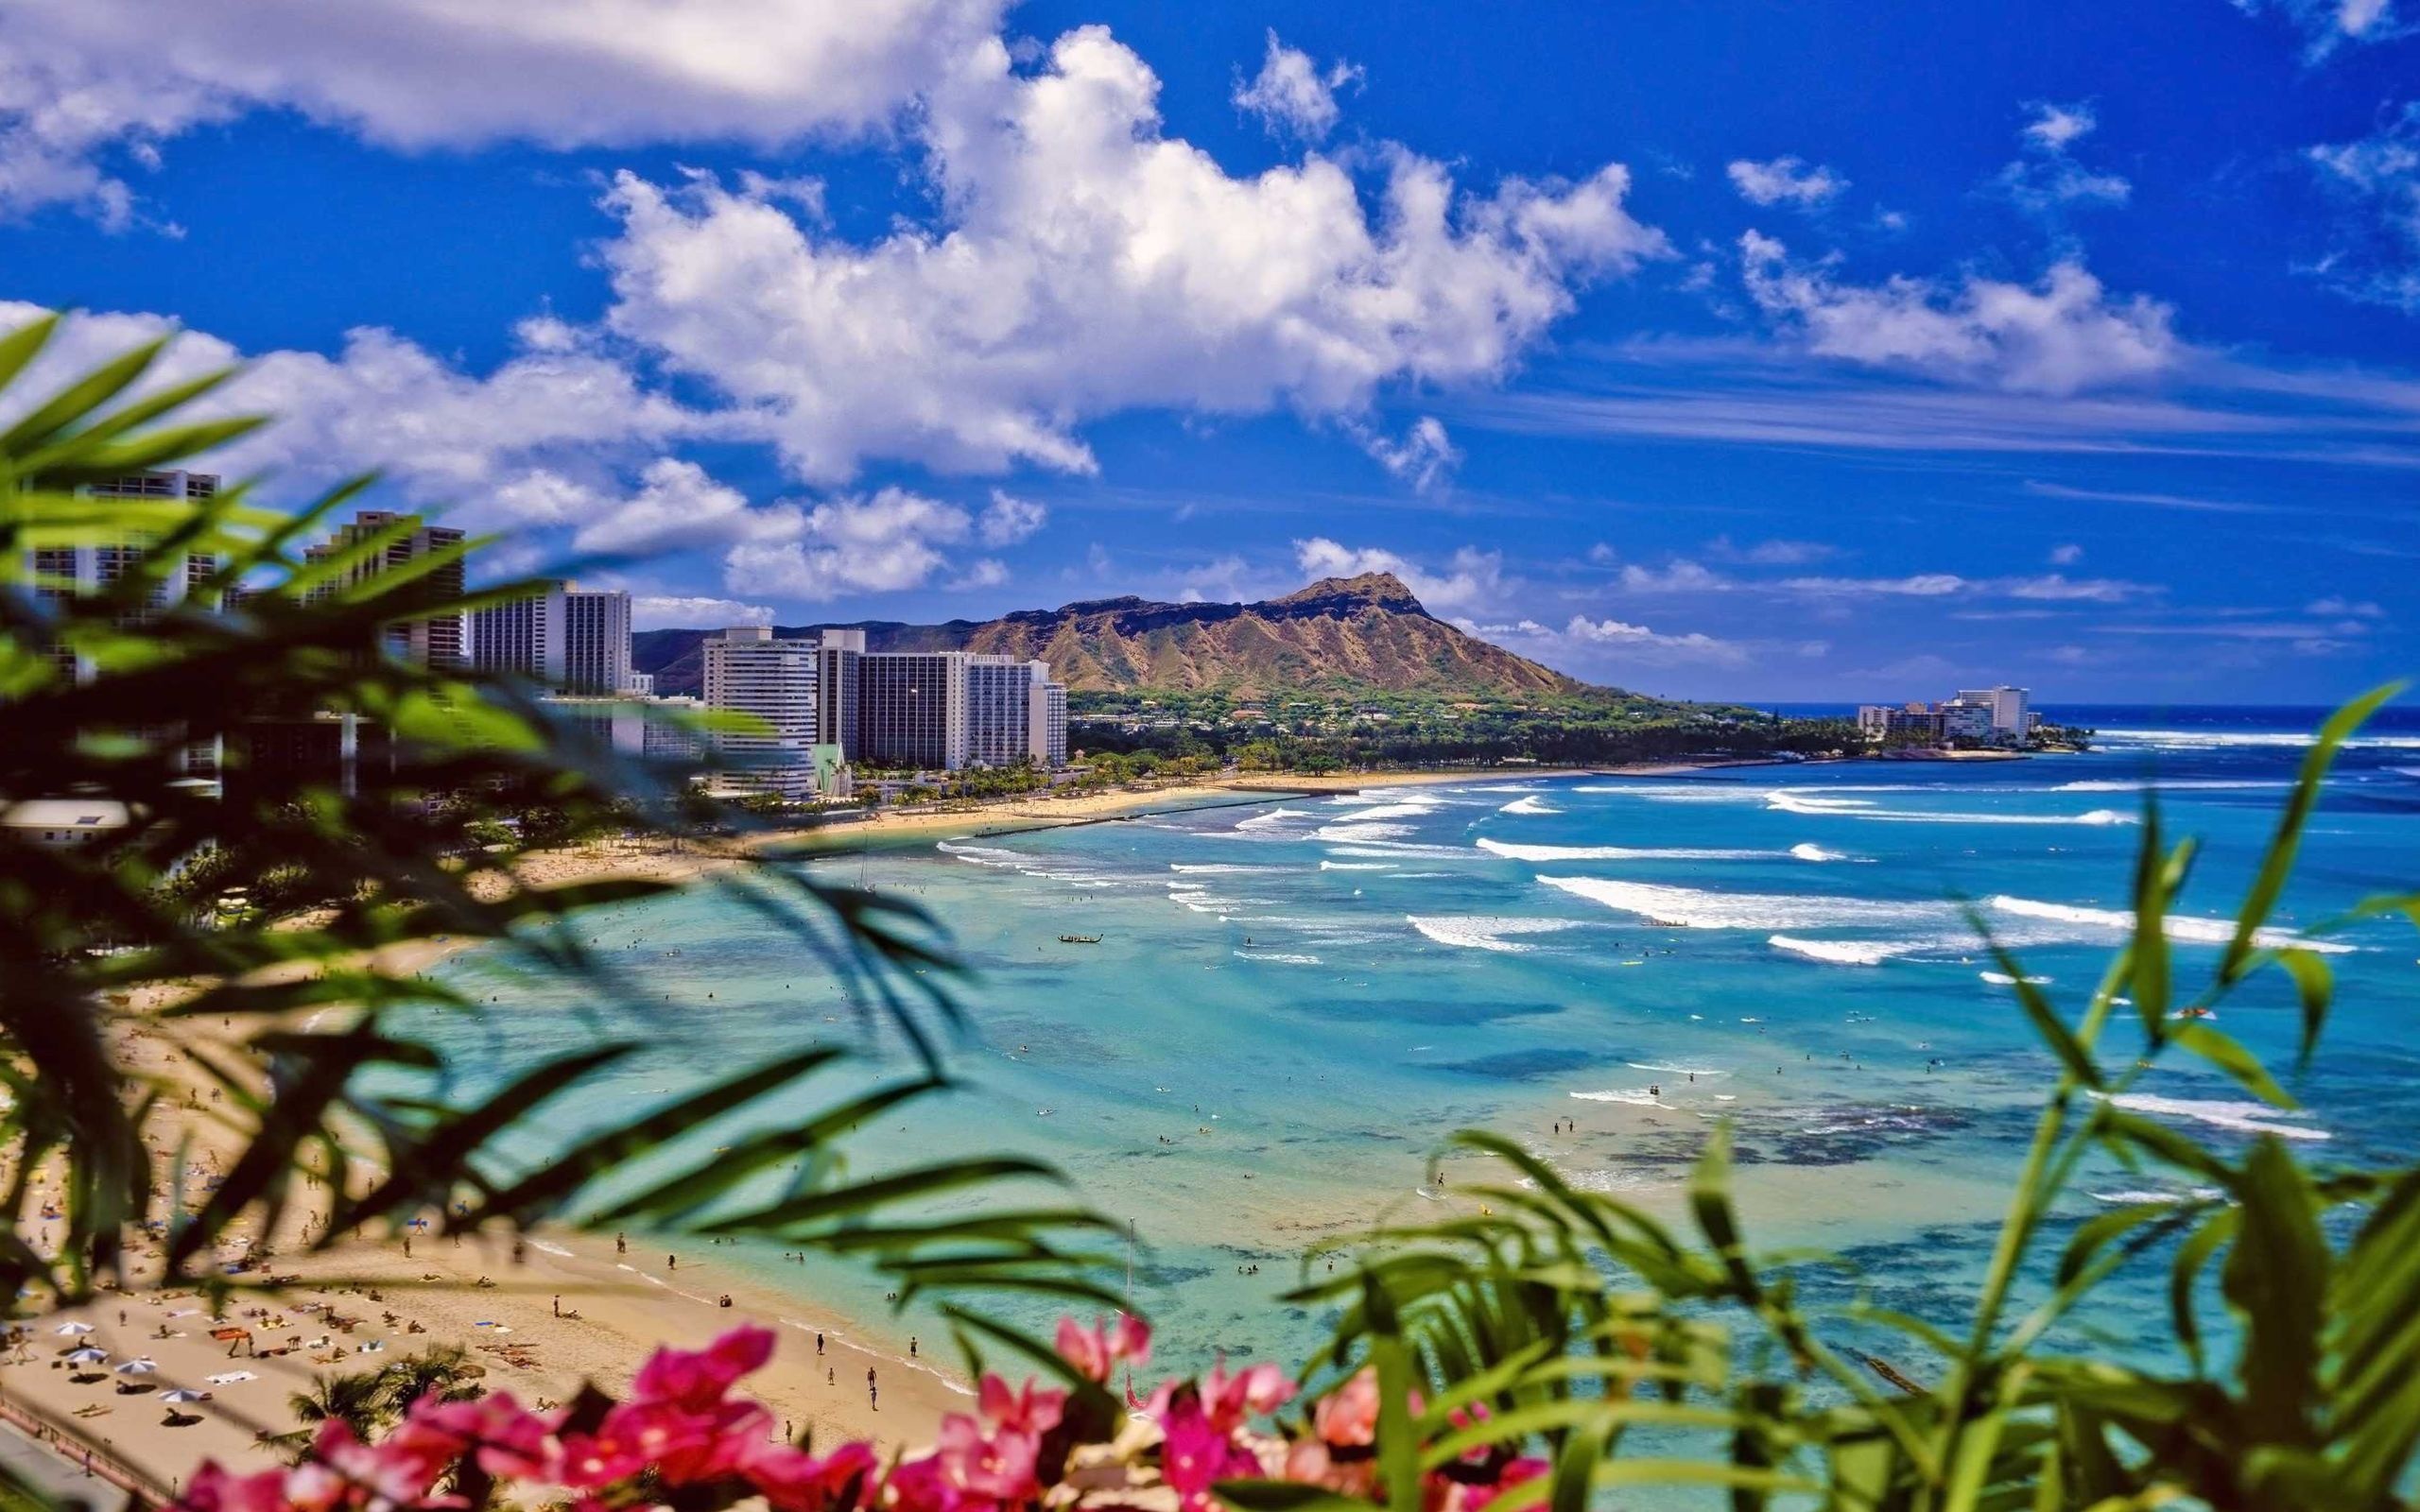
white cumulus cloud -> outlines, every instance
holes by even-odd
[[[1307,141],[1321,140],[1331,131],[1341,115],[1335,92],[1360,79],[1359,68],[1340,61],[1322,72],[1305,52],[1283,44],[1273,29],[1268,32],[1266,56],[1259,71],[1250,81],[1239,81],[1232,98],[1235,105],[1259,118],[1272,133],[1291,134]]]
[[[833,498],[807,507],[786,506],[761,511],[748,537],[732,545],[725,558],[725,583],[732,591],[818,602],[854,593],[895,592],[923,586],[949,565],[942,546],[963,542],[974,532],[975,523],[965,509],[897,488],[885,488],[871,495]]]
[[[774,616],[770,607],[709,596],[655,595],[642,594],[631,597],[632,627],[637,629],[675,627],[725,627],[772,624]]]
[[[485,7],[442,0],[218,0],[203,5],[134,0],[0,0],[0,213],[69,201],[122,225],[136,205],[124,168],[156,162],[162,146],[191,128],[260,110],[285,110],[383,144],[415,149],[523,139],[556,147],[721,140],[774,147],[814,133],[880,129],[931,84],[995,37],[1005,0],[523,0]]]
[[[931,94],[922,124],[943,227],[902,227],[862,245],[824,232],[747,188],[700,177],[670,186],[623,173],[606,200],[621,230],[599,249],[615,295],[609,326],[741,407],[803,478],[841,482],[874,455],[958,471],[999,471],[1021,463],[1082,473],[1096,465],[1077,428],[1086,419],[1137,407],[1248,415],[1284,406],[1309,416],[1360,416],[1383,385],[1478,383],[1499,377],[1571,305],[1576,285],[1665,251],[1665,238],[1628,213],[1629,174],[1616,163],[1572,183],[1508,180],[1485,196],[1459,190],[1443,165],[1398,148],[1379,151],[1374,212],[1346,168],[1318,155],[1238,179],[1193,145],[1161,134],[1154,72],[1101,27],[1067,32],[1029,72],[990,46]]]
[[[2310,147],[2308,154],[2325,187],[2342,200],[2348,214],[2338,229],[2337,244],[2316,270],[2336,288],[2354,298],[2420,315],[2420,102],[2412,102],[2370,135],[2349,142]]]
[[[1431,573],[1398,554],[1380,548],[1349,548],[1328,538],[1309,538],[1293,542],[1299,568],[1312,578],[1347,577],[1382,573],[1397,576],[1431,612],[1473,609],[1500,601],[1518,586],[1517,580],[1505,577],[1501,552],[1483,552],[1470,545],[1458,549],[1444,573]]]
[[[1808,209],[1832,199],[1848,187],[1850,181],[1825,165],[1809,165],[1796,156],[1785,156],[1767,161],[1735,160],[1725,169],[1733,185],[1743,198],[1760,207],[1787,203]]]
[[[994,490],[977,521],[977,531],[986,545],[1004,546],[1023,541],[1037,533],[1047,521],[1047,510],[1043,505],[1010,494],[1003,490]]]
[[[1751,230],[1740,240],[1748,293],[1759,309],[1816,353],[2014,391],[2060,395],[2154,376],[2175,366],[2185,354],[2169,306],[2146,296],[2114,297],[2078,260],[2063,258],[2033,286],[1971,274],[1947,286],[1899,275],[1871,286],[1838,280],[1829,266],[1793,263],[1781,242]]]

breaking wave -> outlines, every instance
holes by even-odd
[[[1503,805],[1497,812],[1505,814],[1530,816],[1547,816],[1558,815],[1564,812],[1546,802],[1539,797],[1533,795],[1515,799]]]
[[[1606,860],[1750,860],[1774,858],[1779,852],[1746,849],[1633,848],[1611,846],[1564,846],[1508,843],[1483,837],[1473,842],[1478,849],[1507,859],[1525,861]]]
[[[1849,817],[1885,822],[2015,825],[2081,825],[2100,826],[2135,823],[2136,816],[2118,810],[2099,809],[2077,815],[2031,815],[1964,811],[1933,811],[1879,807],[1873,799],[1824,796],[1826,790],[1784,788],[1763,794],[1768,808],[1803,816]],[[1888,788],[1881,791],[1908,791],[1912,789]]]
[[[1863,966],[1877,966],[1892,958],[1924,948],[1921,941],[1873,941],[1813,939],[1776,934],[1769,936],[1768,943],[1772,948],[1819,961],[1834,964]]]
[[[1556,933],[1583,926],[1582,920],[1493,916],[1407,916],[1407,922],[1429,940],[1448,946],[1519,954],[1532,951],[1537,946],[1505,936]]]
[[[2273,1108],[2264,1104],[2244,1101],[2173,1098],[2145,1093],[2106,1094],[2112,1105],[2134,1111],[2186,1119],[2246,1133],[2265,1133],[2307,1141],[2323,1141],[2332,1138],[2328,1131],[2286,1120],[2309,1117],[2306,1112]]]
[[[2093,930],[2130,932],[2135,922],[2132,911],[2090,908],[1999,895],[1988,900],[1991,910],[2022,918],[2071,924]],[[2224,944],[2232,938],[2236,926],[2233,920],[2170,914],[2164,921],[2164,932],[2171,939],[2194,943]],[[2290,930],[2264,928],[2255,933],[2254,942],[2266,948],[2292,946],[2325,954],[2351,954],[2356,946],[2309,938]]]
[[[1946,924],[1956,921],[1956,912],[1946,903],[1877,901],[1817,895],[1733,893],[1595,878],[1540,876],[1538,882],[1672,928],[1779,930],[1852,927],[1911,923]]]

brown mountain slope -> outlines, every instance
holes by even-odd
[[[1168,604],[1130,597],[1074,603],[1054,610],[1019,611],[987,623],[952,622],[941,627],[867,624],[870,649],[958,647],[977,652],[1045,660],[1073,691],[1217,690],[1253,698],[1286,692],[1420,692],[1497,697],[1580,693],[1588,685],[1470,635],[1428,614],[1409,590],[1392,575],[1373,574],[1348,579],[1328,577],[1282,598],[1253,604]],[[655,671],[659,692],[694,691],[703,631],[666,630],[635,637],[634,661],[641,670]],[[815,627],[777,632],[808,635]]]

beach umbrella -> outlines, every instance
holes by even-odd
[[[115,1373],[132,1375],[141,1375],[156,1372],[158,1367],[155,1362],[147,1358],[138,1358],[122,1364],[115,1367]]]
[[[163,1402],[180,1404],[212,1400],[210,1393],[184,1388],[176,1388],[160,1394],[158,1400]]]
[[[79,1336],[95,1332],[92,1325],[78,1321],[71,1321],[59,1325],[54,1331],[55,1334],[62,1336]]]
[[[88,1365],[104,1363],[108,1358],[107,1351],[93,1347],[74,1351],[65,1357],[67,1363],[77,1365]]]

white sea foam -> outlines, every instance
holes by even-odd
[[[2177,780],[2166,781],[2145,780],[2093,780],[2069,782],[2045,790],[2052,792],[2091,793],[2119,793],[2152,791],[2285,789],[2294,785],[2289,781]]]
[[[1309,837],[1313,840],[1333,843],[1360,843],[1376,840],[1387,840],[1415,833],[1410,825],[1389,822],[1364,822],[1357,819],[1354,821],[1326,824],[1314,831]]]
[[[2135,919],[2132,911],[2090,908],[2000,895],[1990,898],[1988,906],[1996,913],[2071,924],[2089,929],[2124,933],[2132,930]],[[2194,943],[2226,943],[2232,938],[2236,926],[2233,920],[2170,914],[2164,921],[2165,934],[2171,939]],[[2356,947],[2339,942],[2312,939],[2286,929],[2265,928],[2256,932],[2254,942],[2265,948],[2297,947],[2325,954],[2350,954]]]
[[[1691,1066],[1668,1063],[1653,1063],[1625,1062],[1631,1069],[1682,1075],[1714,1078],[1730,1074],[1726,1070],[1699,1066]]]
[[[1288,808],[1280,806],[1239,820],[1233,828],[1237,831],[1258,830],[1281,824],[1289,819],[1313,816],[1311,811]]]
[[[1617,1103],[1650,1107],[1662,1107],[1666,1106],[1645,1087],[1631,1089],[1573,1091],[1569,1095],[1576,1099],[1596,1102]]]
[[[2005,825],[2075,825],[2104,826],[2137,822],[2133,815],[2102,808],[2077,815],[2046,815],[1883,808],[1871,799],[1829,796],[1851,791],[1939,791],[1935,789],[1892,787],[1876,789],[1836,788],[1821,789],[1789,788],[1772,790],[1763,796],[1768,808],[1803,816],[1849,817],[1883,822]]]
[[[1635,860],[1749,860],[1773,858],[1779,852],[1740,849],[1640,848],[1611,846],[1564,846],[1509,843],[1483,836],[1474,842],[1475,848],[1507,859],[1527,861]]]
[[[1807,842],[1804,842],[1791,846],[1789,853],[1793,858],[1815,863],[1838,862],[1850,859],[1846,853]]]
[[[1325,870],[1369,871],[1383,871],[1394,869],[1391,863],[1366,862],[1357,863],[1322,860],[1319,864],[1319,869]]]
[[[2315,743],[2315,734],[2305,731],[2240,731],[2147,730],[2108,730],[2096,731],[2096,739],[2103,745],[2181,749],[2200,749],[2231,747],[2306,747]],[[2348,748],[2420,748],[2420,736],[2356,735],[2342,743]]]
[[[1437,807],[1436,803],[1424,801],[1384,802],[1363,795],[1346,795],[1332,801],[1360,805],[1348,817],[1351,822],[1358,823],[1385,819],[1419,817],[1433,814]]]
[[[944,840],[937,843],[936,849],[959,860],[987,868],[1011,868],[1028,860],[1023,853],[1000,848],[979,846],[958,841]]]
[[[2270,1133],[2290,1139],[2323,1141],[2332,1137],[2326,1130],[2285,1120],[2309,1118],[2308,1112],[2275,1108],[2264,1104],[2238,1100],[2185,1099],[2132,1092],[2106,1095],[2107,1102],[2133,1111],[2186,1119],[2249,1133]]]
[[[2219,1188],[2196,1187],[2185,1193],[2152,1190],[2124,1189],[2109,1192],[2088,1192],[2088,1195],[2095,1200],[2109,1204],[2129,1205],[2158,1204],[2172,1205],[2190,1200],[2211,1200],[2223,1194]]]
[[[1201,864],[1169,863],[1169,868],[1178,873],[1226,874],[1255,873],[1290,871],[1298,868],[1284,866],[1241,864]]]
[[[1660,783],[1640,782],[1629,783],[1576,786],[1568,790],[1574,793],[1599,795],[1616,795],[1640,798],[1655,801],[1680,803],[1716,803],[1752,801],[1761,797],[1761,790],[1737,782],[1704,783]]]
[[[2020,979],[2007,973],[1984,969],[1978,973],[1982,982],[1996,986],[2014,986]],[[2053,978],[2046,975],[2027,975],[2022,979],[2025,984],[2032,986],[2046,986],[2052,984]]]
[[[1668,926],[1704,929],[1742,928],[1767,930],[1874,926],[1911,922],[1945,924],[1956,920],[1955,911],[1945,903],[1893,902],[1814,895],[1736,893],[1598,878],[1540,876],[1538,882]]]
[[[1249,951],[1238,949],[1231,953],[1239,959],[1281,964],[1316,966],[1322,964],[1319,956],[1299,953]]]
[[[1329,856],[1345,859],[1380,859],[1409,857],[1462,860],[1470,860],[1470,852],[1458,847],[1376,840],[1367,840],[1334,847],[1325,853]]]
[[[1832,964],[1865,966],[1877,966],[1890,959],[1923,948],[1923,943],[1915,941],[1813,939],[1776,934],[1769,936],[1768,944],[1778,950]]]
[[[1533,795],[1517,799],[1503,805],[1497,812],[1505,814],[1528,816],[1547,816],[1558,815],[1564,812]]]
[[[1555,933],[1583,926],[1582,920],[1496,916],[1407,916],[1407,922],[1430,940],[1444,945],[1511,954],[1522,954],[1535,950],[1536,946],[1505,936]]]

